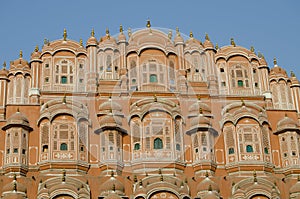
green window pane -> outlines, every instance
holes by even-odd
[[[68,150],[68,147],[66,143],[62,143],[60,146],[60,150],[64,151]]]
[[[246,151],[249,152],[253,152],[253,147],[251,145],[247,145],[246,147]]]
[[[134,150],[139,150],[140,148],[140,144],[139,143],[135,143],[134,146]]]
[[[163,147],[163,143],[161,139],[160,138],[156,138],[154,141],[154,149],[162,149]]]
[[[242,80],[238,80],[238,87],[243,87],[243,81]]]
[[[66,84],[67,82],[67,77],[66,76],[62,76],[61,78],[61,82],[62,84]]]
[[[156,83],[157,81],[157,75],[153,74],[151,74],[150,77],[150,82],[152,83]]]

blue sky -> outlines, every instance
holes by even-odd
[[[119,33],[119,25],[122,24],[125,30],[145,27],[147,19],[151,20],[152,27],[158,27],[170,29],[174,29],[178,26],[182,33],[188,35],[191,30],[197,39],[204,40],[205,33],[208,33],[213,43],[217,43],[221,47],[230,44],[230,37],[234,38],[237,45],[247,47],[254,46],[256,51],[264,54],[270,68],[273,68],[273,58],[277,57],[278,65],[287,70],[289,75],[292,69],[300,79],[299,49],[300,45],[300,1],[296,0],[257,0],[247,1],[235,0],[205,1],[199,0],[181,1],[177,0],[167,1],[160,0],[144,1],[140,0],[114,1],[87,0],[83,1],[59,0],[44,1],[36,0],[26,1],[22,0],[10,0],[0,2],[0,63],[7,62],[18,58],[21,48],[25,59],[29,60],[30,55],[36,45],[42,47],[44,38],[54,40],[62,38],[64,27],[68,32],[68,38],[79,41],[81,37],[85,43],[90,35],[91,29],[95,28],[95,35],[98,39],[105,34],[105,29],[109,28],[111,35]]]

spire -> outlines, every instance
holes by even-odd
[[[148,19],[147,22],[146,27],[149,28],[151,27],[150,19]]]
[[[250,49],[250,51],[254,53],[255,50],[253,46],[251,46]]]
[[[176,35],[179,36],[180,36],[179,28],[177,26],[176,28]]]
[[[110,35],[109,29],[107,27],[106,29],[106,34],[107,36]]]
[[[23,53],[21,49],[19,53],[19,58],[23,58]]]
[[[122,24],[120,24],[120,28],[119,29],[120,33],[123,33],[123,28]]]
[[[83,47],[83,41],[81,37],[80,39],[80,43],[79,41],[81,47],[82,45]]]
[[[235,42],[233,38],[231,38],[231,45],[235,47],[236,47],[236,46]]]
[[[172,38],[172,32],[173,31],[169,30],[168,37],[171,41]]]
[[[275,56],[273,60],[274,66],[277,66],[277,60]]]
[[[91,32],[91,37],[94,37],[95,35],[94,27]]]
[[[189,34],[190,38],[193,38],[193,33],[194,32],[190,31],[190,36]]]
[[[131,28],[128,28],[128,37],[132,37],[130,36],[132,35]]]
[[[67,31],[65,27],[63,35],[63,40],[66,41],[67,39]]]
[[[205,40],[210,41],[210,39],[207,33],[205,35]]]
[[[216,43],[215,48],[217,51],[219,48],[218,43]]]
[[[39,50],[38,44],[37,46],[36,44],[35,51],[36,52],[40,51]]]

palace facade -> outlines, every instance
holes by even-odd
[[[20,198],[39,199],[107,199],[111,198],[136,199],[249,199],[275,199],[300,198],[300,94],[300,85],[294,73],[289,74],[274,61],[274,66],[269,67],[261,53],[256,53],[253,47],[249,49],[236,45],[232,38],[229,46],[218,47],[211,42],[207,34],[203,42],[193,37],[184,39],[178,29],[167,33],[159,29],[152,28],[149,20],[146,28],[134,31],[128,30],[125,36],[122,26],[118,35],[112,37],[107,29],[105,35],[97,39],[93,30],[85,44],[68,39],[66,29],[62,39],[51,41],[45,40],[41,50],[37,47],[31,55],[30,61],[26,61],[22,55],[0,71],[0,198],[5,199]]]

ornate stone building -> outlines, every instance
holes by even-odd
[[[121,26],[118,36],[111,36],[108,30],[104,36],[97,39],[93,31],[85,44],[68,39],[66,30],[62,39],[54,41],[45,41],[41,51],[37,47],[32,54],[29,63],[21,57],[10,63],[9,69],[3,68],[0,72],[0,123],[1,127],[0,140],[0,197],[4,199],[18,198],[41,199],[83,198],[104,199],[114,198],[133,199],[209,199],[213,198],[258,199],[300,198],[300,130],[299,126],[300,110],[300,83],[292,72],[290,76],[274,61],[274,66],[269,67],[262,54],[256,54],[253,47],[249,49],[236,45],[232,38],[231,44],[220,48],[212,43],[207,34],[203,42],[197,39],[190,32],[190,38],[183,38],[178,29],[168,33],[151,27],[149,20],[146,28],[134,31],[128,30],[126,36]]]

